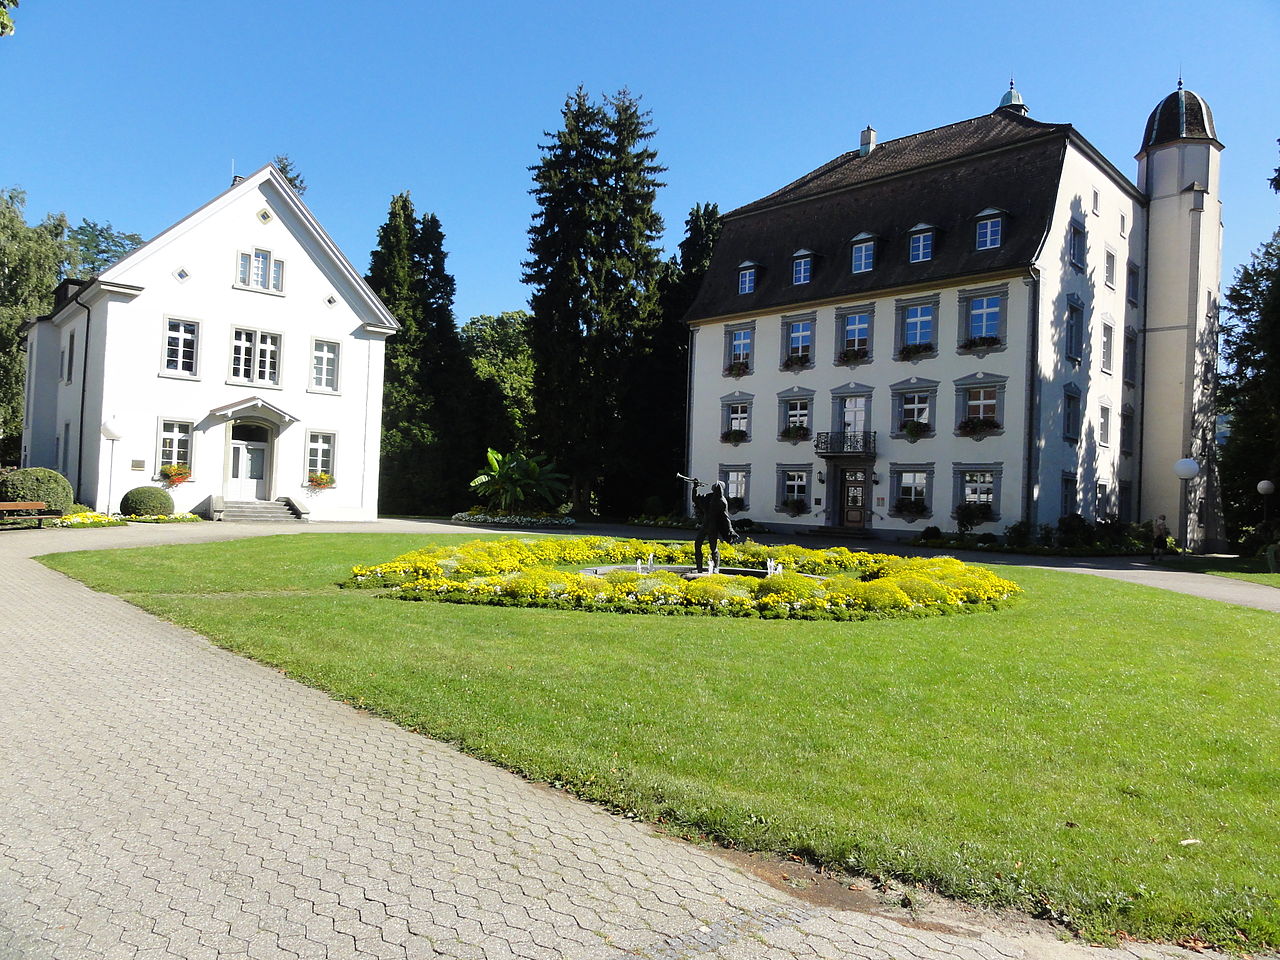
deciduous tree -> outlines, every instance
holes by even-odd
[[[80,225],[70,230],[69,237],[73,262],[66,271],[67,276],[86,278],[98,275],[144,242],[139,234],[116,231],[110,222],[101,223],[83,218]]]
[[[497,401],[499,415],[487,417],[489,447],[529,451],[529,432],[533,418],[534,363],[529,342],[530,315],[522,310],[475,317],[462,326],[460,333],[464,350],[489,402]]]

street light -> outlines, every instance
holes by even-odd
[[[1189,549],[1190,505],[1188,499],[1188,483],[1200,473],[1200,464],[1194,459],[1189,457],[1178,460],[1173,466],[1174,473],[1181,482],[1181,511],[1182,545],[1184,550]]]
[[[1270,497],[1275,491],[1275,485],[1272,481],[1264,479],[1257,484],[1256,488],[1258,493],[1262,496],[1263,500],[1264,513],[1263,524],[1269,528],[1269,511]]]

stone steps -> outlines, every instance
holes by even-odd
[[[287,521],[302,522],[300,517],[286,503],[279,501],[229,501],[225,503],[222,518],[223,522],[276,522]]]

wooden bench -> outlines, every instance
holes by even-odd
[[[38,527],[42,528],[44,519],[58,518],[62,515],[60,511],[50,511],[46,503],[38,502],[0,502],[0,519],[14,518],[19,519],[37,519]]]

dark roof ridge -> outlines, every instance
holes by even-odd
[[[742,205],[724,214],[725,219],[744,216],[783,205],[885,180],[1026,144],[1044,137],[1072,132],[1070,123],[1051,123],[1024,116],[1016,111],[998,109],[996,111],[885,141],[864,157],[858,148],[846,152],[761,198]],[[941,140],[961,129],[994,118],[1025,128],[1030,136],[985,148],[962,150],[954,155],[890,170],[853,183],[839,183],[811,192],[804,192],[804,187],[855,161],[873,157],[879,160],[889,153],[900,152],[912,142],[926,137]],[[798,196],[787,196],[798,191]]]

